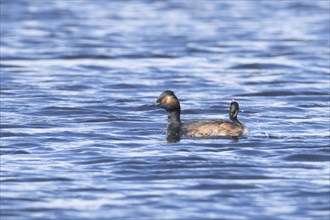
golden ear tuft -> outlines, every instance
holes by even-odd
[[[177,103],[176,97],[175,99],[173,96],[168,96],[167,99],[167,103],[171,104],[172,105]]]

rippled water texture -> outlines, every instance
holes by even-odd
[[[212,0],[170,1],[44,0],[1,0],[1,219],[99,219],[170,220],[212,219],[257,220],[271,219],[286,220],[307,219],[328,220],[330,204],[329,173],[329,0],[304,1],[298,0],[276,1],[222,1]],[[241,111],[238,118],[249,128],[249,134],[235,141],[229,138],[183,138],[177,143],[167,143],[164,131],[167,119],[165,110],[150,106],[163,90],[174,90],[181,101],[182,120],[199,119],[227,119],[230,100],[235,99],[240,103]]]

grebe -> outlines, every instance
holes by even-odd
[[[227,121],[219,119],[213,120],[196,120],[185,122],[181,122],[180,117],[181,109],[179,100],[176,96],[173,91],[167,90],[162,92],[155,104],[155,105],[160,107],[164,109],[168,112],[167,135],[168,139],[180,139],[181,135],[193,137],[202,137],[221,136],[225,136],[236,137],[241,136],[244,132],[244,125],[238,121],[237,116],[239,111],[239,107],[238,102],[232,101],[230,105],[229,117],[232,122]]]

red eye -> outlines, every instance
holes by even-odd
[[[166,98],[165,98],[161,100],[161,103],[166,103]]]

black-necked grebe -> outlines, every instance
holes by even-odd
[[[168,90],[161,93],[155,104],[155,105],[165,109],[168,113],[167,134],[168,138],[178,138],[182,135],[194,137],[222,136],[238,137],[244,133],[244,125],[238,121],[237,116],[239,111],[239,107],[238,102],[232,101],[230,105],[229,117],[232,122],[228,122],[223,120],[195,120],[187,122],[181,122],[180,117],[181,109],[179,100],[173,92]]]

